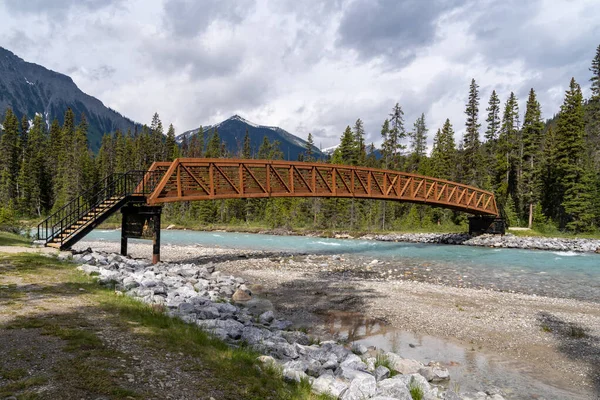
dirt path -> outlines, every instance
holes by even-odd
[[[25,253],[48,254],[58,254],[58,250],[53,248],[47,247],[36,247],[14,246],[0,246],[0,253],[6,253],[10,254]]]

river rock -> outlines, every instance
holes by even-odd
[[[400,382],[406,387],[410,387],[411,385],[415,385],[421,387],[425,393],[429,392],[431,390],[431,386],[425,378],[419,374],[412,374],[410,375],[397,375],[391,378]]]
[[[206,319],[206,320],[219,318],[220,314],[216,307],[210,306],[209,307],[205,307],[197,311],[198,318],[201,319]]]
[[[456,393],[453,391],[447,391],[443,394],[442,398],[445,400],[462,400],[460,396]]]
[[[262,329],[251,326],[247,326],[243,328],[242,335],[242,340],[243,340],[252,345],[262,342],[265,337],[265,333]]]
[[[151,279],[144,279],[143,281],[142,279],[141,285],[145,287],[153,287],[157,285],[157,283],[155,280]]]
[[[184,303],[180,303],[178,307],[178,310],[180,313],[187,314],[191,313],[195,311],[195,309],[194,304],[182,302]]]
[[[237,289],[234,293],[232,297],[232,300],[236,302],[244,302],[248,301],[252,299],[252,294],[250,290],[245,290]]]
[[[265,355],[260,355],[262,356],[257,357],[257,360],[263,364],[272,366],[277,364],[275,359],[273,357]]]
[[[389,378],[390,374],[390,370],[386,367],[380,365],[375,369],[374,374],[375,377],[378,382],[385,379]]]
[[[282,331],[290,328],[293,324],[291,321],[285,320],[275,320],[271,323],[270,328]]]
[[[331,375],[321,375],[320,377],[314,380],[312,387],[313,391],[318,394],[325,394],[337,399],[348,389],[348,385],[343,380],[337,379]]]
[[[306,346],[310,344],[310,339],[308,335],[302,332],[298,331],[282,331],[281,334],[290,344],[298,343],[300,345]]]
[[[274,317],[274,315],[273,311],[266,311],[259,316],[259,322],[262,324],[268,324],[273,321]]]
[[[360,400],[367,399],[375,395],[377,390],[377,384],[375,378],[371,375],[367,373],[362,372],[357,374],[350,384],[348,390],[341,396],[342,400]]]
[[[362,355],[366,353],[367,353],[368,350],[366,346],[362,344],[354,343],[352,346],[352,350],[355,354]]]
[[[309,369],[309,365],[306,361],[300,360],[295,360],[293,361],[289,361],[283,364],[284,369],[296,370],[298,371],[305,372]]]
[[[239,322],[232,320],[219,320],[213,319],[211,320],[199,320],[195,323],[201,328],[212,332],[213,330],[219,329],[225,332],[226,336],[233,339],[237,339],[241,338],[244,327],[244,325]]]
[[[294,359],[298,358],[299,356],[294,346],[290,345],[290,344],[286,342],[284,343],[276,343],[272,346],[271,346],[273,353],[276,357],[281,359],[285,359],[289,358]]]
[[[386,396],[398,399],[405,400],[412,400],[412,397],[406,383],[401,380],[392,378],[387,378],[389,379],[384,379],[377,383],[377,395]]]
[[[308,361],[308,367],[306,371],[305,371],[309,376],[318,377],[321,373],[322,367],[320,362],[316,360],[312,360]]]
[[[445,368],[440,366],[426,366],[418,370],[418,373],[424,377],[428,382],[441,382],[450,379],[449,371]]]
[[[340,365],[340,367],[344,367],[349,368],[355,370],[359,370],[363,371],[367,370],[367,365],[363,362],[361,358],[354,354],[349,354],[346,358]]]
[[[390,363],[390,367],[395,371],[401,374],[413,374],[418,372],[420,368],[424,367],[424,365],[418,361],[409,359],[405,359],[393,353],[388,352],[386,355]]]
[[[303,372],[295,370],[285,369],[283,371],[283,376],[284,380],[291,382],[299,382],[303,380],[308,380],[308,376]]]
[[[135,288],[140,286],[140,285],[134,278],[130,277],[127,277],[123,279],[122,283],[125,289],[128,290]]]

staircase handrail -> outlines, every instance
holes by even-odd
[[[80,193],[51,215],[38,224],[38,240],[50,241],[58,235],[67,227],[71,226],[77,221],[87,214],[94,210],[107,199],[116,195],[121,198],[133,194],[150,194],[157,183],[157,179],[151,179],[158,171],[132,170],[123,173],[114,173],[106,177],[87,190]],[[136,180],[129,185],[128,184],[132,177]],[[40,233],[45,230],[43,237]],[[94,218],[99,214],[95,213]]]

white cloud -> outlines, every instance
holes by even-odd
[[[491,90],[495,88],[504,102],[511,90],[519,96],[522,111],[530,86],[537,90],[545,118],[557,112],[571,75],[588,87],[588,69],[600,36],[600,5],[597,1],[473,2],[450,2],[444,9],[413,1],[402,2],[387,15],[385,2],[311,0],[307,2],[269,0],[192,2],[185,0],[147,0],[102,2],[62,0],[58,2],[10,1],[0,3],[0,44],[27,60],[70,75],[81,89],[134,120],[147,123],[156,110],[166,124],[173,122],[178,132],[219,121],[236,113],[264,125],[278,125],[304,138],[311,131],[324,148],[336,144],[345,127],[360,117],[365,123],[369,141],[379,142],[379,127],[397,101],[404,107],[407,130],[423,111],[426,115],[430,138],[446,118],[450,118],[458,135],[463,131],[465,102],[471,77],[481,85],[481,111],[483,115]]]

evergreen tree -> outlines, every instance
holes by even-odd
[[[213,134],[208,142],[205,157],[208,158],[220,158],[222,152],[221,141],[218,133],[218,129],[215,127],[213,130]]]
[[[530,91],[526,107],[522,129],[523,147],[523,171],[521,181],[522,188],[520,191],[523,197],[523,204],[527,206],[528,220],[528,225],[530,229],[533,223],[534,205],[540,201],[540,197],[541,181],[540,183],[542,143],[544,126],[542,121],[540,104],[537,100],[533,87]]]
[[[595,189],[595,199],[600,198],[600,44],[596,50],[596,54],[592,61],[590,69],[592,73],[591,82],[591,97],[586,106],[586,142],[592,170],[595,171],[594,183]],[[600,201],[595,202],[596,225],[600,227]]]
[[[312,134],[309,132],[305,148],[305,154],[304,158],[306,162],[310,162],[314,161],[313,155],[313,151],[314,143]]]
[[[366,164],[364,164],[368,167],[375,168],[379,166],[378,163],[379,165],[376,155],[376,149],[374,143],[370,143],[368,153],[366,159]]]
[[[201,125],[197,133],[193,134],[191,138],[190,143],[189,157],[194,158],[202,158],[204,153],[204,131]]]
[[[496,193],[498,196],[498,202],[501,207],[506,204],[509,194],[517,204],[519,197],[517,192],[518,182],[520,140],[519,133],[519,113],[517,99],[512,91],[505,105],[498,141],[496,155],[496,175],[494,185]]]
[[[93,160],[93,156],[89,147],[87,138],[88,128],[86,116],[82,114],[80,122],[75,131],[74,150],[74,155],[73,174],[74,180],[71,185],[68,185],[69,190],[64,199],[68,199],[88,189],[93,184],[95,176],[95,170]]]
[[[18,196],[17,185],[17,179],[19,171],[21,155],[21,151],[19,145],[19,120],[9,107],[5,112],[5,117],[2,124],[3,128],[3,132],[0,138],[0,153],[3,157],[0,157],[0,201],[3,206],[14,207]]]
[[[50,208],[51,194],[49,185],[50,181],[50,177],[46,165],[48,157],[46,153],[47,141],[46,125],[41,115],[37,114],[33,120],[33,124],[29,132],[27,150],[24,158],[22,162],[20,176],[23,176],[23,185],[22,208],[24,215],[35,215],[40,216]]]
[[[181,156],[184,157],[189,157],[189,145],[187,136],[184,135],[182,138],[181,145]]]
[[[396,103],[390,115],[389,114],[390,120],[389,121],[390,127],[387,139],[388,141],[387,146],[390,154],[391,166],[393,169],[397,169],[400,164],[400,156],[402,152],[407,147],[401,143],[406,138],[406,132],[404,126],[404,113],[400,105]]]
[[[576,82],[574,78],[572,78],[559,115],[557,129],[557,160],[558,176],[562,193],[562,199],[560,221],[560,226],[575,232],[588,231],[592,226],[593,216],[591,207],[592,201],[591,183],[590,174],[586,170],[587,162],[585,155],[583,98],[580,86]]]
[[[475,79],[472,79],[470,86],[469,94],[465,112],[467,116],[466,123],[466,130],[463,139],[463,158],[464,180],[467,184],[479,185],[481,181],[481,177],[480,170],[482,165],[482,161],[480,157],[479,146],[480,146],[479,131],[480,124],[478,123],[479,101],[478,85],[476,83]]]
[[[354,158],[356,161],[356,165],[364,166],[366,162],[366,156],[365,133],[364,126],[362,121],[360,118],[356,120],[353,131],[355,146],[355,154]]]
[[[337,164],[356,165],[357,161],[356,157],[358,152],[356,151],[357,145],[354,140],[355,138],[350,126],[347,126],[345,130],[342,135],[341,139],[340,144],[335,150],[332,157],[332,163]]]
[[[157,112],[153,116],[150,128],[150,138],[151,162],[161,161],[165,153],[164,148],[164,134],[163,125]]]
[[[381,134],[383,141],[381,150],[383,162],[383,168],[390,168],[393,151],[392,147],[390,145],[390,138],[389,140],[390,132],[389,121],[390,120],[386,119],[383,124],[381,130]]]
[[[489,100],[489,104],[486,110],[488,114],[486,121],[488,125],[485,134],[485,138],[488,143],[496,141],[498,137],[501,125],[500,114],[500,100],[497,95],[495,90],[493,90]]]
[[[252,157],[251,144],[250,137],[248,129],[246,129],[243,145],[242,154],[242,158],[247,159],[253,158]]]
[[[415,121],[413,130],[410,134],[411,144],[411,161],[409,169],[411,171],[419,171],[422,163],[426,156],[426,148],[427,134],[428,130],[426,126],[425,117],[423,112],[422,115]]]
[[[558,159],[557,140],[555,132],[550,125],[545,133],[544,142],[544,146],[542,155],[541,182],[542,186],[541,195],[541,202],[543,214],[557,221],[560,211],[561,195],[558,180],[557,157]]]
[[[592,73],[592,77],[590,78],[591,84],[591,99],[600,99],[600,45],[598,45],[595,56],[592,62],[590,69]]]
[[[180,157],[180,151],[179,147],[176,142],[174,126],[171,123],[167,132],[163,159],[167,161],[172,161],[175,159]]]
[[[431,155],[432,173],[435,177],[449,180],[453,179],[456,169],[456,149],[454,137],[454,130],[448,118],[444,124],[442,129],[439,128],[435,136]]]
[[[271,145],[266,135],[263,137],[263,141],[260,146],[258,150],[258,159],[269,159],[269,157],[271,153]]]
[[[115,172],[115,142],[112,135],[103,135],[101,145],[97,157],[97,163],[99,176],[101,179],[105,178]]]

